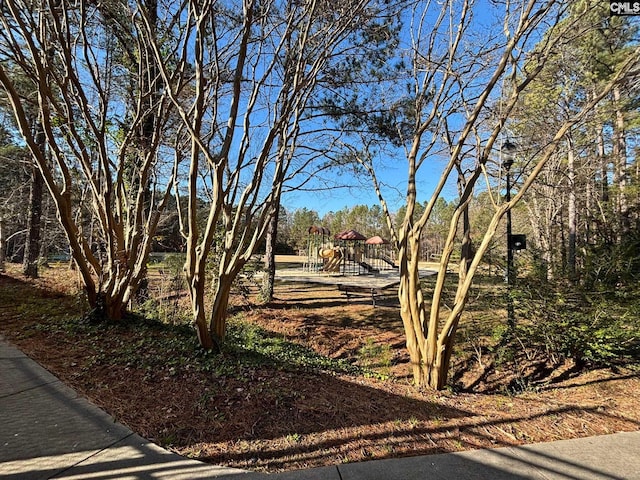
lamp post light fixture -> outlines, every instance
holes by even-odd
[[[513,300],[511,296],[511,291],[514,281],[514,276],[513,265],[514,261],[512,239],[512,226],[511,207],[506,211],[507,256],[507,267],[506,271],[507,293],[507,326],[511,332],[515,326],[515,318]],[[516,146],[507,139],[502,145],[500,149],[502,164],[506,172],[506,202],[511,202],[511,183],[510,170],[514,162]]]

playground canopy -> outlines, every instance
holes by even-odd
[[[330,235],[330,231],[328,228],[321,226],[310,226],[308,230],[309,234],[328,236]]]
[[[379,236],[374,236],[366,240],[365,244],[367,261],[375,269],[382,271],[388,269],[396,269],[394,252],[389,241]]]
[[[336,234],[334,238],[337,240],[350,241],[365,241],[368,239],[364,235],[354,230],[347,230]]]
[[[364,242],[368,245],[385,245],[390,243],[386,240],[381,237],[376,235],[368,239]]]

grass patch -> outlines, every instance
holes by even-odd
[[[207,372],[219,377],[233,377],[241,379],[246,369],[265,367],[294,371],[306,371],[357,376],[366,374],[366,370],[342,360],[331,359],[301,345],[288,341],[283,337],[244,320],[239,315],[229,321],[227,338],[220,354],[205,350],[199,347],[193,328],[185,325],[173,325],[142,317],[130,315],[124,321],[95,324],[79,318],[48,319],[32,325],[27,329],[62,334],[69,337],[79,337],[92,352],[92,365],[119,365],[125,368],[136,368],[146,370],[151,375],[176,375],[188,372]]]
[[[359,361],[364,368],[377,372],[380,377],[387,378],[391,375],[391,369],[393,353],[390,345],[386,344],[376,343],[375,339],[371,338],[367,338],[365,345],[362,346],[359,351]]]
[[[296,343],[288,341],[283,336],[268,331],[237,316],[229,322],[228,337],[224,348],[226,352],[246,361],[256,362],[260,364],[266,364],[287,369],[320,371],[326,373],[360,375],[364,373],[362,369],[347,362],[330,358],[319,354],[313,350]]]

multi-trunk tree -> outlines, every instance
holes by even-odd
[[[73,259],[84,282],[89,302],[98,316],[120,319],[144,277],[149,249],[160,214],[169,195],[172,175],[163,175],[162,168],[175,148],[164,135],[172,110],[165,94],[155,87],[155,57],[146,53],[151,43],[156,42],[146,26],[154,20],[146,3],[111,2],[107,5],[42,0],[38,3],[8,0],[2,6],[0,85],[11,108],[19,131],[32,155],[56,208],[59,220],[65,231]],[[87,229],[76,209],[82,192],[87,192],[94,228]],[[36,88],[28,97],[18,85],[19,78],[28,78]],[[29,120],[32,104],[37,105],[35,122]],[[126,18],[114,28],[113,21]],[[41,126],[36,132],[32,127],[33,123]]]
[[[371,48],[364,35],[384,29],[386,2],[351,1],[338,5],[325,1],[287,2],[246,0],[235,6],[214,2],[190,1],[175,5],[173,26],[167,33],[172,46],[155,44],[154,53],[168,95],[180,120],[178,131],[185,144],[181,151],[189,170],[176,170],[176,193],[188,198],[188,207],[181,215],[186,244],[185,270],[190,293],[194,322],[200,343],[204,348],[216,348],[225,337],[228,301],[232,283],[264,237],[270,220],[280,208],[279,201],[284,184],[299,173],[308,171],[317,154],[299,156],[301,139],[317,133],[321,127],[309,117],[315,93],[324,84],[340,81],[341,68],[352,56]],[[210,302],[211,314],[207,315],[207,271],[215,249],[212,292]],[[205,197],[208,201],[206,222],[199,221],[197,207]],[[166,61],[166,51],[174,52],[179,61],[174,65]]]
[[[384,51],[393,39],[389,34],[397,11],[393,2],[351,1],[337,6],[329,2],[261,2],[246,0],[237,5],[214,1],[167,2],[160,10],[156,1],[119,1],[98,3],[41,1],[35,10],[29,2],[11,0],[3,3],[2,63],[0,81],[22,135],[51,194],[91,304],[101,315],[119,319],[144,280],[149,248],[171,189],[177,197],[187,256],[185,269],[192,300],[194,322],[202,345],[209,348],[225,337],[227,303],[231,284],[266,233],[267,220],[277,212],[283,185],[301,171],[308,179],[322,151],[308,139],[321,137],[323,127],[313,116],[314,92],[351,81],[348,75],[368,51]],[[212,250],[216,252],[211,316],[205,314],[207,270]],[[27,105],[35,104],[44,142],[30,128]],[[20,92],[14,72],[31,80],[36,87],[30,98]],[[90,214],[76,208],[79,196],[89,199]],[[202,219],[202,206],[208,203],[206,217]],[[302,137],[308,140],[300,153]]]
[[[439,389],[445,386],[457,330],[473,278],[499,227],[502,218],[525,194],[572,128],[584,121],[589,113],[638,65],[639,50],[632,50],[606,82],[598,86],[594,95],[541,139],[540,148],[522,161],[531,165],[509,201],[502,201],[493,189],[495,165],[500,163],[500,149],[509,139],[510,118],[522,94],[546,67],[548,61],[559,46],[574,39],[575,21],[563,21],[569,12],[562,2],[526,0],[501,4],[482,5],[484,15],[478,15],[479,6],[472,1],[417,4],[411,17],[410,42],[406,46],[407,76],[365,92],[369,107],[371,98],[379,98],[390,112],[374,130],[361,121],[362,135],[402,146],[407,168],[405,215],[395,225],[387,206],[379,159],[371,148],[364,152],[356,143],[351,150],[369,172],[387,215],[394,242],[399,251],[400,277],[398,296],[415,383]],[[459,196],[454,206],[431,297],[423,289],[419,268],[421,238],[445,187],[457,183]],[[475,188],[487,188],[491,195],[489,221],[477,239],[471,238],[469,207]],[[460,260],[457,271],[457,288],[444,307],[443,296],[450,261],[456,247],[460,248]],[[422,172],[435,161],[441,162],[440,176],[433,191],[420,195],[419,190]],[[487,29],[488,18],[502,18],[502,25]],[[428,198],[422,210],[418,210],[420,196]],[[482,30],[482,42],[476,34]],[[369,139],[358,145],[371,144]]]

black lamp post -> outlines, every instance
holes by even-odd
[[[514,261],[512,239],[512,228],[511,207],[506,212],[507,221],[506,227],[507,233],[507,269],[506,276],[508,297],[507,300],[507,325],[511,331],[515,326],[515,318],[513,301],[511,297],[511,291],[514,281],[514,276],[513,265]],[[510,169],[514,161],[516,146],[507,139],[501,146],[501,151],[502,165],[505,169],[506,173],[506,201],[511,202],[511,186]]]

